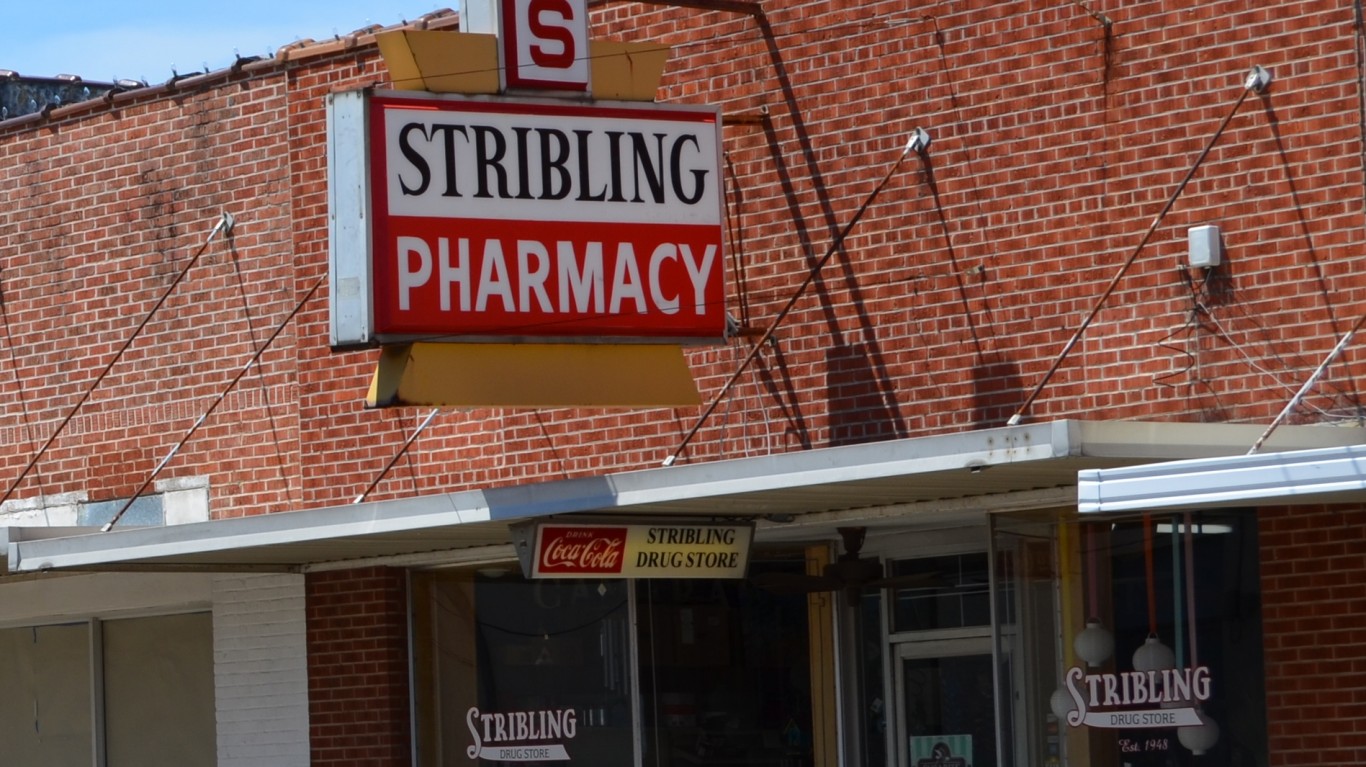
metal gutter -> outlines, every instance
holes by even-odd
[[[1078,475],[1078,508],[1080,513],[1126,512],[1177,507],[1189,509],[1255,505],[1259,503],[1366,502],[1366,444],[1340,447],[1167,462],[1122,468],[1081,470]]]

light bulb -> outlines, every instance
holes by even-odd
[[[1076,710],[1076,703],[1069,691],[1064,687],[1059,687],[1051,694],[1049,702],[1050,708],[1055,717],[1062,722],[1066,722],[1068,714]]]
[[[1073,645],[1075,653],[1091,667],[1099,666],[1110,657],[1114,649],[1114,639],[1110,632],[1103,627],[1097,620],[1093,619],[1087,622],[1085,629],[1076,636]]]
[[[1179,742],[1195,755],[1203,755],[1217,743],[1220,735],[1220,729],[1216,722],[1202,711],[1197,710],[1197,715],[1201,722],[1200,725],[1177,727],[1177,735]]]
[[[1173,651],[1164,644],[1154,635],[1150,635],[1143,644],[1133,653],[1133,668],[1138,671],[1158,671],[1175,667],[1175,660]]]

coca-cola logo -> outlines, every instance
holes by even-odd
[[[541,547],[539,559],[539,571],[545,574],[612,574],[621,572],[625,559],[627,528],[621,527],[584,528],[542,527],[541,532]]]

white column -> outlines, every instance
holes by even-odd
[[[213,601],[215,687],[219,767],[308,767],[310,759],[307,677],[305,591],[303,575],[219,575],[214,578]]]

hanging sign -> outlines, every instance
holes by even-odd
[[[588,15],[586,0],[499,0],[499,29],[501,68],[506,89],[551,89],[582,92],[588,90],[590,75],[587,19]]]
[[[715,108],[616,102],[583,103],[411,93],[358,91],[334,94],[329,99],[329,170],[333,348],[341,349],[420,340],[557,340],[715,342],[722,339],[726,323],[723,286],[719,113]]]
[[[536,527],[531,557],[523,560],[524,570],[529,578],[745,578],[753,530],[751,525],[633,524],[618,525],[545,523]]]

